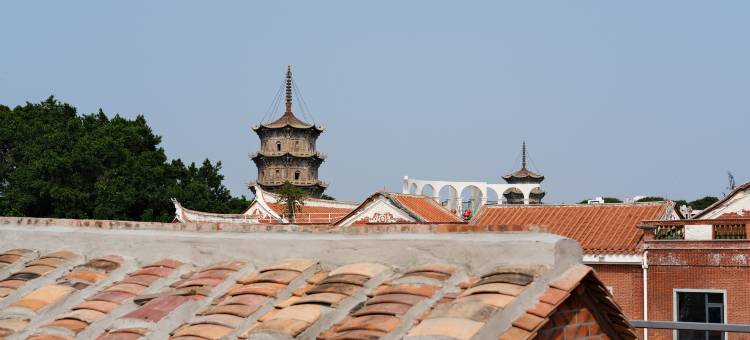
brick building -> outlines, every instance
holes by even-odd
[[[750,222],[750,183],[746,183],[689,220],[658,221],[644,221],[640,228],[645,230],[643,252],[646,265],[646,277],[647,320],[653,320],[719,323],[750,324],[750,279],[750,243],[747,238],[747,226]],[[649,339],[693,339],[722,339],[719,333],[706,332],[649,330]],[[724,339],[750,339],[750,334],[740,333],[730,333]]]
[[[583,261],[594,268],[623,310],[629,319],[643,319],[643,262],[642,249],[644,231],[636,227],[642,220],[664,220],[677,218],[672,202],[650,202],[643,203],[543,205],[488,205],[481,208],[469,223],[481,226],[496,226],[517,227],[524,230],[541,230],[564,236],[578,241],[584,250]]]

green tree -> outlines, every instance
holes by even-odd
[[[11,109],[0,105],[0,214],[39,217],[114,219],[153,221],[169,221],[173,216],[173,207],[170,202],[169,197],[178,198],[185,206],[219,212],[236,212],[245,198],[233,198],[222,182],[221,163],[212,164],[208,159],[198,168],[193,164],[186,166],[179,160],[168,162],[164,151],[159,145],[162,139],[153,132],[142,115],[131,120],[116,115],[110,119],[103,111],[88,115],[78,115],[75,108],[51,97],[40,103],[31,103]]]
[[[688,203],[689,206],[696,210],[702,210],[706,208],[716,202],[719,201],[719,198],[711,196],[705,196],[705,197],[692,201]]]
[[[297,213],[304,204],[304,199],[310,194],[305,190],[295,186],[288,182],[285,182],[283,186],[276,192],[279,197],[277,203],[283,204],[285,208],[284,212],[290,222],[295,222]]]
[[[668,201],[665,198],[656,196],[649,196],[638,199],[636,202],[657,202]]]

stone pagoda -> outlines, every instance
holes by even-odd
[[[501,177],[509,184],[539,184],[544,180],[544,176],[541,175],[528,170],[527,165],[527,150],[525,142],[523,142],[522,149],[522,168],[510,174]],[[536,187],[530,191],[528,202],[524,202],[524,196],[521,190],[517,188],[511,188],[505,191],[503,194],[509,204],[521,204],[525,203],[532,204],[540,204],[542,199],[546,193],[538,187]]]
[[[324,131],[324,127],[306,123],[295,116],[292,110],[293,86],[291,64],[286,73],[286,92],[285,111],[281,117],[267,124],[261,123],[252,127],[253,131],[259,136],[261,143],[259,151],[250,156],[258,170],[257,180],[250,185],[252,190],[257,185],[266,191],[277,192],[286,182],[309,191],[311,197],[319,198],[327,187],[326,183],[318,179],[318,169],[326,156],[316,150],[316,141],[319,135]]]

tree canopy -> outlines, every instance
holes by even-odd
[[[705,197],[689,202],[688,201],[688,205],[694,209],[698,210],[702,210],[706,208],[716,202],[720,200],[718,197],[709,196],[705,196]]]
[[[207,159],[199,166],[193,163],[186,165],[179,159],[169,161],[160,145],[161,138],[153,133],[142,115],[131,120],[116,115],[110,119],[102,110],[95,114],[78,115],[74,107],[51,98],[39,103],[31,103],[11,109],[0,104],[0,215],[71,218],[117,219],[151,221],[170,221],[175,213],[169,198],[175,197],[184,205],[193,209],[227,213],[238,212],[246,208],[248,203],[245,197],[234,198],[224,185],[220,162],[213,163]]]
[[[284,213],[290,222],[294,222],[296,219],[296,215],[299,210],[304,204],[304,199],[309,196],[309,192],[293,185],[288,181],[276,192],[279,197],[277,203],[284,205]]]
[[[666,201],[668,200],[663,197],[657,196],[649,196],[641,198],[637,200],[635,201],[637,202],[659,202]]]

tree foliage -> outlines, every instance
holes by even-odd
[[[169,198],[174,197],[189,208],[219,212],[238,212],[246,207],[247,201],[244,197],[234,198],[222,183],[221,162],[212,163],[206,159],[199,167],[194,164],[186,165],[179,159],[168,161],[164,151],[159,145],[161,138],[153,133],[142,115],[131,120],[116,115],[110,119],[103,111],[88,115],[78,115],[75,108],[51,97],[41,103],[31,103],[11,109],[0,105],[0,214],[40,217],[115,219],[153,221],[170,221],[174,210]]]
[[[283,204],[285,208],[285,214],[290,222],[294,222],[296,218],[296,215],[299,210],[304,204],[304,199],[310,194],[305,190],[295,186],[288,182],[285,182],[283,186],[276,192],[279,197],[277,203]]]
[[[711,196],[705,196],[705,197],[692,201],[688,203],[689,206],[696,210],[702,210],[706,208],[712,204],[720,200],[719,199],[719,198]]]
[[[649,196],[638,199],[636,202],[659,202],[668,201],[665,198],[657,196]]]

